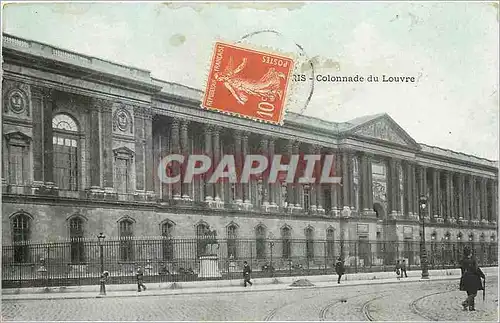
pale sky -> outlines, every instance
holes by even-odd
[[[332,121],[340,122],[366,115],[386,112],[418,142],[490,159],[498,160],[499,102],[498,83],[499,73],[499,42],[498,5],[494,3],[355,3],[289,3],[245,4],[229,3],[207,4],[117,3],[11,4],[3,7],[3,31],[17,36],[35,40],[89,55],[149,70],[155,78],[203,89],[213,44],[218,39],[234,42],[249,33],[265,29],[277,30],[282,36],[262,34],[248,39],[251,44],[272,46],[281,51],[291,52],[296,50],[294,43],[301,44],[309,58],[316,57],[317,73],[341,76],[367,75],[415,76],[420,81],[416,84],[362,83],[337,84],[316,82],[313,97],[304,114]],[[310,83],[303,83],[297,91],[297,103],[289,109],[297,112],[302,108]]]

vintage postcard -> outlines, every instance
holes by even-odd
[[[2,2],[1,168],[2,172],[2,321],[498,321],[499,2],[332,2],[327,1],[123,2],[10,2]]]

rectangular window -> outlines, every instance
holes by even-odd
[[[115,182],[116,188],[118,193],[127,193],[129,190],[129,159],[118,158],[116,159],[115,160]]]
[[[9,183],[17,185],[24,185],[26,181],[25,175],[26,173],[26,166],[24,162],[25,160],[24,156],[25,152],[25,147],[15,145],[11,145],[9,148]]]
[[[309,210],[310,206],[310,190],[309,188],[304,186],[303,191],[303,203],[304,209],[305,211]]]
[[[54,180],[58,188],[64,190],[77,190],[77,152],[77,148],[73,146],[73,140],[59,137],[54,137],[53,140],[53,172]]]

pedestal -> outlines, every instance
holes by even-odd
[[[207,256],[202,256],[198,259],[200,259],[200,268],[199,277],[204,278],[220,278],[221,274],[219,270],[218,261],[218,257],[215,255],[209,255]]]

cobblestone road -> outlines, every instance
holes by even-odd
[[[4,301],[2,305],[2,319],[8,321],[18,320],[55,321],[107,320],[120,321],[180,321],[184,320],[197,321],[207,320],[214,321],[345,321],[423,321],[431,320],[462,321],[498,321],[498,278],[489,278],[486,299],[482,302],[482,294],[476,300],[477,312],[463,312],[459,303],[465,298],[465,293],[457,290],[458,281],[424,282],[406,283],[402,281],[398,284],[351,286],[338,286],[330,288],[284,290],[269,292],[250,292],[251,286],[247,292],[217,294],[147,296],[147,291],[135,297],[123,298],[71,299],[24,301]]]

